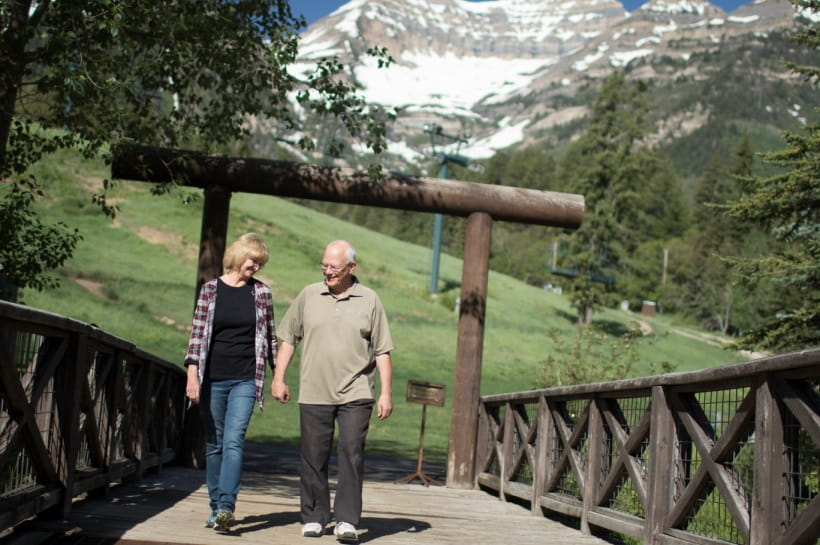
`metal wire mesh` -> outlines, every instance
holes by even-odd
[[[34,388],[37,365],[45,340],[43,336],[28,333],[3,331],[10,345],[13,365],[17,372],[26,397],[30,401]],[[18,441],[19,449],[4,467],[0,468],[0,498],[16,494],[37,484],[37,476],[29,455],[23,445],[23,441]],[[11,407],[7,398],[0,392],[0,429],[4,430],[0,439],[0,452],[6,452],[19,431],[19,425],[11,416]],[[49,433],[51,418],[51,406],[44,407],[52,399],[51,381],[48,382],[34,410],[34,416],[40,425],[47,424],[40,429],[45,443],[49,445]]]
[[[494,452],[496,441],[493,428],[499,426],[503,419],[504,407],[491,406],[493,407],[487,407],[487,417],[491,422],[493,424],[486,427],[486,443]],[[498,457],[491,453],[492,458],[491,462],[486,471],[486,472],[497,476],[501,476],[501,467]]]
[[[695,534],[718,538],[733,543],[743,543],[743,537],[740,533],[724,499],[714,485],[712,479],[707,477],[709,494],[697,499],[682,527]],[[698,393],[695,398],[709,425],[705,431],[714,441],[719,438],[731,421],[741,403],[749,393],[749,389],[744,387],[702,392]],[[745,497],[747,514],[751,512],[751,493],[753,485],[753,445],[748,437],[739,439],[736,443],[729,458],[725,460],[715,460],[729,470],[732,477],[732,483],[740,497]],[[678,422],[677,426],[676,459],[674,466],[674,500],[679,499],[685,488],[702,464],[702,457],[682,424]]]
[[[645,512],[628,471],[624,475],[614,492],[606,503],[607,507],[638,516],[644,517]],[[651,397],[635,397],[616,400],[619,411],[621,429],[628,435],[637,427],[643,417],[650,409]],[[611,432],[607,431],[602,451],[601,470],[601,483],[605,482],[618,458],[620,453],[613,441]],[[649,438],[647,434],[632,455],[640,460],[640,478],[646,481],[649,452]]]
[[[784,526],[788,527],[800,514],[818,494],[820,490],[820,450],[809,434],[799,423],[791,412],[786,411],[784,415],[784,438],[785,446],[783,454],[785,471],[783,476],[785,493],[783,499]],[[817,394],[818,381],[811,385]]]
[[[580,499],[582,498],[582,491],[575,475],[571,464],[567,464],[566,468],[553,491],[560,494]],[[589,400],[580,399],[563,402],[563,412],[567,426],[571,434],[588,406]],[[579,438],[575,448],[581,455],[581,472],[585,474],[588,461],[588,433],[584,432]],[[551,457],[554,465],[564,452],[564,445],[562,441],[554,441]]]
[[[513,459],[517,460],[519,455],[522,456],[521,464],[517,467],[510,480],[530,485],[533,483],[533,470],[525,452],[521,452],[529,447],[534,447],[535,439],[535,434],[529,434],[531,437],[522,436],[522,432],[514,422],[513,449]],[[529,430],[536,423],[536,411],[537,407],[532,404],[521,404],[514,407],[525,423],[525,427]]]

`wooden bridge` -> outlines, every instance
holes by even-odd
[[[361,541],[386,544],[423,543],[602,543],[592,534],[609,531],[647,543],[715,545],[720,544],[788,545],[817,543],[820,530],[820,351],[816,348],[725,367],[629,380],[490,396],[480,399],[473,490],[393,484],[393,479],[410,471],[395,460],[383,461],[367,478]],[[88,324],[15,304],[0,302],[0,528],[28,544],[40,535],[85,536],[104,541],[208,544],[229,538],[200,528],[205,502],[202,473],[173,463],[187,460],[194,447],[184,405],[184,370]],[[297,479],[292,454],[260,445],[249,447],[247,475],[236,538],[273,545],[293,542],[299,535]]]

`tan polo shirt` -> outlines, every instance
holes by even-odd
[[[358,282],[354,276],[354,284],[347,293],[338,298],[330,292],[324,282],[315,283],[304,288],[291,305],[277,330],[278,338],[295,346],[301,343],[299,403],[314,404],[341,404],[362,399],[374,399],[375,356],[393,351],[393,346],[385,311],[376,293]]]

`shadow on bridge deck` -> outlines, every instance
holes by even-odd
[[[23,524],[1,541],[0,545],[108,545],[175,544],[206,545],[240,544],[247,545],[282,545],[303,542],[309,545],[336,542],[330,531],[322,538],[305,539],[300,536],[299,503],[298,450],[249,443],[246,447],[243,481],[236,512],[238,523],[229,534],[219,534],[203,527],[208,503],[203,471],[167,465],[160,473],[147,475],[141,482],[113,487],[106,497],[88,498],[75,501],[69,520],[36,519]],[[459,490],[436,486],[426,487],[416,481],[410,484],[393,484],[396,479],[415,473],[417,460],[390,458],[368,455],[364,490],[364,511],[359,529],[361,542],[377,545],[462,544],[480,544],[564,545],[605,544],[602,540],[584,535],[573,529],[532,514],[524,507],[499,501],[496,497],[478,490]],[[429,476],[444,481],[443,463],[425,462],[423,470]],[[335,465],[331,462],[331,477],[335,476]]]

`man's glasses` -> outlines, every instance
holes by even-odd
[[[349,264],[347,264],[340,266],[324,263],[320,263],[320,266],[323,271],[328,270],[334,273],[337,273],[344,269]]]

